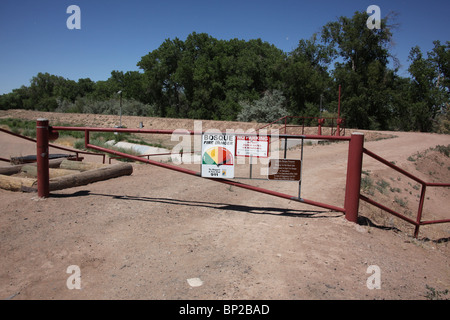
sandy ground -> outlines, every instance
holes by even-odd
[[[363,203],[360,208],[363,223],[351,223],[340,213],[238,188],[153,166],[135,163],[133,175],[55,192],[48,199],[39,199],[36,194],[0,190],[0,298],[5,299],[213,299],[323,300],[328,299],[428,299],[433,291],[440,293],[450,288],[450,224],[422,226],[418,240],[412,237],[412,227],[399,219]],[[367,139],[365,147],[428,181],[449,182],[450,161],[434,151],[412,162],[407,158],[431,147],[450,144],[450,138],[446,135],[392,132],[382,134],[394,139]],[[305,146],[301,194],[304,198],[343,207],[348,143]],[[382,193],[375,190],[372,196],[385,204],[415,215],[418,192],[414,182],[365,156],[363,169],[375,182],[384,179],[394,191]],[[0,117],[17,117],[33,119],[43,116],[54,122],[109,126],[116,120],[108,116],[67,115],[21,111],[0,111]],[[449,188],[428,188],[424,214],[425,219],[449,218]],[[141,120],[146,128],[165,129],[193,129],[191,121],[125,117],[123,121],[129,127],[136,127]],[[1,157],[33,154],[36,146],[0,132]],[[297,182],[242,181],[293,195],[298,193]],[[66,273],[70,266],[77,266],[81,274],[80,289],[69,289],[67,282],[72,273]],[[367,283],[375,265],[380,272],[380,288],[370,289]],[[203,128],[228,126],[232,123],[203,122]],[[299,158],[300,150],[295,148],[287,153],[289,158]],[[187,281],[199,277],[201,286],[193,286]],[[199,164],[184,164],[188,168],[199,171]],[[85,161],[99,161],[99,157],[87,157]],[[399,207],[399,196],[408,204]],[[253,124],[241,125],[246,131]],[[365,132],[367,138],[378,133]],[[449,295],[441,294],[441,298],[448,299]],[[244,164],[242,174],[247,172]]]

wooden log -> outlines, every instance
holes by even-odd
[[[108,166],[110,165],[98,163],[93,163],[89,162],[85,163],[77,161],[73,161],[64,159],[60,165],[60,169],[65,169],[82,171],[87,171],[89,170],[103,168]]]
[[[16,165],[19,164],[35,163],[37,160],[36,155],[26,155],[28,156],[12,157],[11,158],[11,163]],[[62,159],[72,157],[72,155],[66,154],[49,154],[49,159],[51,160],[58,159]]]
[[[74,187],[85,185],[92,183],[122,176],[127,175],[131,175],[133,171],[133,168],[131,164],[115,164],[111,165],[103,166],[100,168],[90,170],[79,173],[56,178],[50,180],[49,186],[51,191],[59,190]]]
[[[71,170],[72,174],[57,177],[50,179],[50,191],[58,190],[85,185],[99,181],[102,181],[126,175],[131,175],[133,171],[133,168],[131,164],[119,163],[121,164],[107,165],[103,165],[99,168],[77,173],[72,173],[77,171]],[[37,179],[18,177],[4,175],[0,174],[0,188],[12,191],[35,192],[37,191]],[[34,165],[29,165],[29,170],[34,170],[30,167],[37,169]],[[18,173],[23,166],[22,164],[17,171],[10,174]]]
[[[0,174],[7,175],[11,175],[19,173],[25,164],[19,164],[21,165],[16,165],[5,167],[0,167]],[[49,168],[58,168],[63,160],[64,159],[51,159],[53,160],[49,160]],[[26,164],[28,166],[35,166],[36,168],[36,163],[31,163],[33,164]]]
[[[14,165],[16,166],[1,167],[0,170],[0,174],[3,175],[11,175],[19,173],[22,167],[22,165]]]
[[[50,168],[49,170],[49,174],[50,178],[54,178],[68,175],[78,173],[81,171],[74,170],[62,169],[54,168]],[[37,177],[37,166],[33,165],[25,165],[21,167],[21,172],[25,173],[28,176],[33,178]]]
[[[36,191],[36,185],[37,179],[10,176],[4,175],[0,175],[0,188],[7,190],[14,191],[24,191],[28,192],[32,191]]]

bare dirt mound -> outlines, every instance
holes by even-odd
[[[133,175],[55,192],[47,199],[39,199],[36,194],[0,190],[0,249],[2,253],[0,264],[0,291],[2,299],[284,299],[405,299],[450,298],[443,292],[450,287],[449,224],[421,227],[419,239],[414,239],[409,226],[367,205],[361,205],[361,215],[367,218],[368,223],[359,225],[346,221],[342,214],[286,200],[143,164],[133,164]],[[449,159],[436,150],[425,151],[438,145],[449,145],[449,135],[387,132],[379,133],[365,132],[367,137],[365,147],[428,181],[449,182]],[[348,143],[305,146],[302,189],[303,198],[343,206]],[[414,183],[365,156],[363,170],[373,181],[367,190],[378,200],[414,212],[417,191]],[[53,123],[66,123],[107,127],[114,125],[115,116],[73,115],[10,110],[0,112],[0,117],[34,119],[45,116]],[[124,117],[122,121],[128,127],[136,127],[143,121],[146,128],[165,129],[193,129],[193,120]],[[425,215],[448,218],[449,188],[429,189]],[[35,146],[0,133],[1,157],[35,152]],[[255,181],[254,184],[296,195],[299,186],[291,183]],[[67,281],[72,274],[69,266],[77,266],[81,273],[80,289],[69,289]],[[371,289],[367,282],[372,273],[370,266],[379,266],[380,273],[380,289]],[[246,130],[253,124],[202,122],[203,130],[209,126],[221,129],[233,125]],[[200,278],[201,286],[191,286],[187,279]],[[289,157],[299,157],[300,149],[289,150]],[[183,165],[194,170],[200,169],[197,164]],[[417,153],[425,155],[416,159]]]

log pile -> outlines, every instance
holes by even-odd
[[[132,174],[133,168],[131,164],[121,163],[111,165],[94,163],[85,163],[77,161],[73,161],[64,159],[49,160],[50,186],[50,191],[60,190],[68,188],[80,186]],[[12,191],[33,192],[37,192],[37,168],[36,164],[25,164],[6,167],[0,167],[0,188]]]

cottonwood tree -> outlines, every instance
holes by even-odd
[[[431,51],[427,53],[427,57],[424,56],[420,48],[416,46],[411,49],[409,56],[410,65],[408,70],[412,77],[411,88],[411,104],[409,108],[409,118],[413,125],[412,129],[423,131],[431,131],[437,117],[442,113],[446,113],[450,100],[449,88],[450,64],[450,41],[443,45],[438,41],[434,41],[434,47]]]
[[[342,85],[342,110],[348,126],[362,128],[386,128],[391,114],[389,96],[388,92],[392,87],[393,72],[387,68],[390,56],[389,47],[392,40],[391,28],[388,24],[388,18],[381,19],[381,29],[368,29],[367,24],[368,14],[364,12],[356,12],[351,18],[343,16],[336,21],[327,23],[322,29],[321,35],[324,43],[331,46],[333,57],[336,61],[332,75],[335,82]]]

